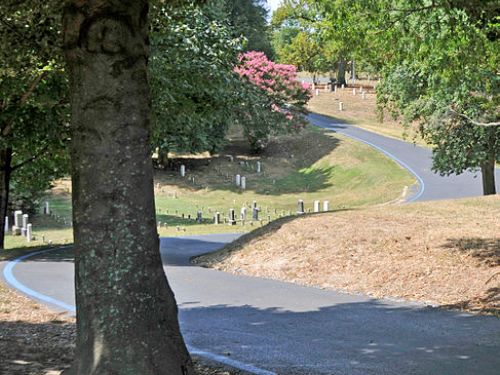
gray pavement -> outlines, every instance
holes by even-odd
[[[343,134],[357,140],[367,143],[380,151],[387,153],[412,172],[418,180],[418,184],[412,188],[412,194],[408,197],[408,201],[423,201],[469,197],[482,195],[482,185],[480,172],[466,172],[460,175],[441,176],[431,170],[432,164],[432,153],[430,149],[395,139],[376,134],[358,127],[347,125],[332,118],[312,113],[309,117],[311,123],[322,128]],[[496,174],[497,191],[500,191],[500,171],[497,167]]]
[[[229,358],[239,364],[254,365],[254,373],[265,374],[270,371],[280,374],[432,374],[440,375],[479,374],[497,374],[500,367],[500,320],[493,317],[482,317],[450,311],[428,308],[422,305],[372,299],[362,295],[352,295],[276,281],[234,275],[190,265],[189,260],[191,256],[217,249],[239,235],[218,235],[162,239],[161,249],[164,266],[179,304],[181,327],[189,346],[195,350],[213,354],[217,358]],[[26,287],[70,305],[74,304],[72,253],[67,251],[60,253],[45,253],[18,263],[13,270],[13,276]],[[49,303],[52,308],[62,309]]]
[[[376,300],[360,295],[351,295],[276,281],[232,275],[191,265],[188,260],[191,256],[218,249],[239,235],[218,235],[162,239],[161,251],[165,269],[179,304],[181,327],[191,351],[250,371],[255,374],[351,374],[355,375],[382,374],[400,375],[411,374],[459,375],[464,374],[500,374],[500,320],[493,317],[482,317],[450,311],[428,308],[422,305],[386,300]],[[431,171],[430,150],[371,133],[362,129],[338,123],[331,119],[314,114],[309,117],[314,124],[346,135],[367,143],[394,158],[415,175],[419,182],[413,189],[407,200],[430,200],[481,195],[481,180],[470,173],[461,176],[441,177]],[[73,270],[72,255],[70,251],[43,253],[20,262],[0,265],[11,284],[32,298],[37,299],[54,309],[72,312],[74,307]]]

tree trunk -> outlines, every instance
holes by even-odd
[[[346,77],[345,79],[346,71],[346,63],[344,59],[340,59],[338,62],[337,75],[337,84],[339,85],[346,84]]]
[[[494,154],[489,160],[484,162],[481,166],[482,177],[483,193],[485,195],[492,195],[496,194],[495,171],[495,159]]]
[[[9,192],[11,172],[12,153],[12,149],[8,147],[0,151],[0,249],[4,249],[5,234],[4,230],[5,224],[5,218],[8,212],[9,196]]]
[[[150,130],[150,100],[147,76],[148,40],[148,2],[144,0],[71,0],[64,10],[64,49],[71,84],[73,209],[75,248],[75,274],[77,317],[77,335],[74,365],[64,374],[80,375],[129,374],[153,375],[165,374],[180,375],[193,374],[192,364],[179,329],[176,303],[163,271],[156,228],[153,188],[153,170],[149,144]]]

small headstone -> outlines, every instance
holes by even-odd
[[[22,228],[25,229],[26,229],[28,224],[29,216],[28,214],[23,214],[22,217]]]
[[[352,92],[353,94],[354,97],[356,94],[356,90],[354,87]]]
[[[218,213],[217,211],[214,216],[214,224],[218,225],[219,223],[220,225],[221,220],[219,211]]]
[[[317,200],[315,201],[314,202],[314,211],[315,213],[320,212],[320,202],[321,201]]]
[[[244,221],[245,220],[246,220],[247,209],[246,207],[242,207],[240,211],[240,219]]]
[[[339,102],[339,111],[344,111],[344,103],[343,102]]]
[[[32,236],[32,224],[28,224],[27,226],[26,233],[26,238],[27,242],[31,242],[33,237]]]
[[[259,212],[260,210],[256,207],[254,207],[252,211],[252,219],[256,221],[259,220]]]
[[[4,228],[4,233],[7,233],[9,230],[9,217],[7,216],[5,217]]]
[[[226,155],[231,163],[234,162],[234,157],[231,155]]]
[[[329,212],[329,201],[324,201],[323,204],[323,211],[327,212],[328,210]]]
[[[21,235],[21,228],[15,225],[13,225],[12,228],[12,235],[16,236]]]
[[[315,91],[316,96],[319,96],[320,92],[319,88],[318,90],[317,88]]]
[[[185,177],[186,173],[186,170],[185,165],[181,165],[180,168],[180,173],[181,177]]]
[[[342,91],[345,87],[345,84],[343,84],[341,85]]]
[[[228,221],[229,225],[236,225],[236,220],[235,211],[234,209],[230,209],[229,212],[229,219]]]
[[[337,91],[337,85],[334,85],[334,93],[338,92]]]
[[[200,224],[202,223],[202,211],[198,210],[200,211],[197,211],[197,215],[196,222]]]
[[[362,99],[365,100],[366,100],[366,93],[364,90],[362,93]]]
[[[18,210],[17,209],[14,213],[14,226],[19,227],[21,227],[22,223],[22,211]]]
[[[297,210],[297,214],[303,214],[305,213],[304,208],[304,202],[303,200],[299,200],[298,203]]]
[[[257,161],[257,168],[256,166],[257,173],[261,173],[261,166],[262,168],[261,163],[260,161]]]
[[[244,177],[241,177],[241,189],[244,190],[246,189],[246,177],[242,176]]]
[[[27,229],[25,228],[21,228],[21,235],[22,237],[26,237]]]
[[[48,201],[45,201],[44,208],[43,212],[45,213],[43,214],[49,215],[50,213],[50,206]]]
[[[362,93],[363,91],[363,87],[362,85],[359,89],[359,92]]]
[[[236,186],[240,186],[241,184],[241,177],[238,173],[235,178],[235,180]]]

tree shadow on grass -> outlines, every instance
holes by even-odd
[[[262,154],[258,155],[252,154],[246,142],[240,139],[236,139],[216,156],[201,158],[184,158],[171,161],[172,169],[156,172],[155,180],[161,183],[173,185],[194,191],[206,189],[213,191],[230,191],[234,193],[244,193],[241,189],[235,186],[234,177],[238,174],[246,177],[247,184],[245,191],[253,191],[259,194],[266,194],[276,195],[318,191],[333,186],[330,182],[334,166],[318,167],[310,167],[329,154],[340,145],[341,140],[331,136],[332,132],[315,127],[310,130],[296,135],[272,140]],[[180,178],[178,170],[180,164],[184,164],[187,168],[187,174],[185,178]],[[257,160],[261,161],[263,168],[262,173],[257,173],[256,166]],[[234,161],[230,162],[227,155],[231,155]]]
[[[479,260],[479,262],[490,267],[500,267],[500,238],[470,238],[464,237],[462,238],[453,238],[447,239],[447,242],[441,246],[446,249],[451,249],[468,255]]]

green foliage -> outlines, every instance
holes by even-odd
[[[242,37],[245,38],[244,51],[259,51],[265,53],[269,58],[273,58],[274,54],[269,38],[269,34],[267,22],[267,16],[266,1],[262,0],[225,0],[225,10],[227,14],[227,18],[231,27],[233,37],[238,38]]]
[[[153,142],[155,147],[159,147],[161,151],[193,152],[214,151],[220,148],[225,142],[225,135],[235,102],[233,93],[238,82],[232,70],[241,46],[239,40],[233,38],[228,27],[216,19],[217,8],[201,7],[191,4],[180,9],[165,6],[153,8],[152,20],[150,71],[155,129]]]
[[[406,123],[419,122],[424,136],[434,147],[434,170],[445,174],[460,173],[468,169],[476,169],[498,156],[500,149],[500,128],[490,128],[479,126],[473,122],[489,123],[499,120],[499,82],[498,71],[500,51],[498,40],[490,40],[491,24],[477,21],[477,15],[468,13],[467,7],[458,6],[459,2],[451,7],[443,2],[434,2],[435,6],[403,3],[384,20],[374,18],[384,31],[379,42],[381,49],[391,50],[382,70],[383,80],[378,89],[379,103],[384,107],[391,109],[393,114],[402,116]],[[485,2],[484,7],[492,4]],[[479,12],[476,6],[474,13]]]
[[[39,2],[6,0],[0,3],[0,87],[0,149],[12,149],[12,165],[1,165],[3,171],[12,168],[11,185],[15,204],[31,205],[41,193],[50,186],[52,180],[67,171],[67,156],[65,147],[68,137],[68,104],[66,100],[67,84],[63,71],[60,47],[60,2],[52,1]]]
[[[491,128],[482,125],[497,123],[499,118],[499,82],[498,70],[500,56],[499,19],[500,4],[494,0],[376,0],[287,0],[282,8],[289,9],[278,14],[282,19],[284,13],[314,23],[305,31],[319,33],[324,43],[324,56],[337,56],[337,61],[354,59],[372,73],[376,69],[383,79],[377,87],[378,99],[380,107],[403,119],[406,125],[419,123],[424,138],[434,146],[434,169],[442,174],[461,173],[468,169],[493,168],[492,160],[499,159],[500,131],[498,126]]]

